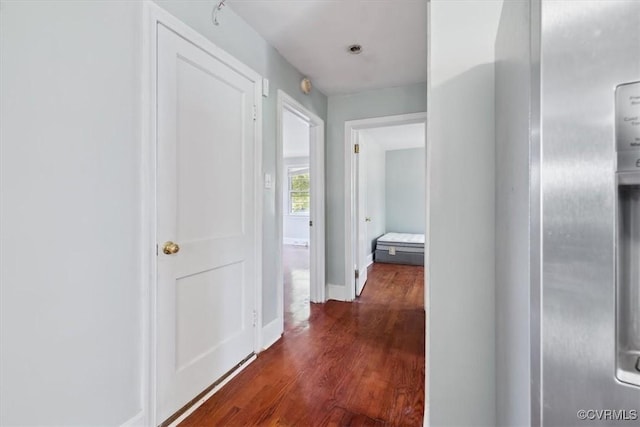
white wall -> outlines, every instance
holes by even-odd
[[[328,108],[326,152],[326,198],[327,214],[326,218],[327,256],[327,283],[344,286],[345,274],[344,270],[345,248],[344,193],[345,189],[344,164],[344,121],[420,112],[426,111],[426,84],[420,83],[406,86],[374,90],[354,94],[329,96],[328,101]]]
[[[285,244],[292,244],[309,243],[310,236],[309,223],[309,215],[289,215],[288,180],[288,168],[291,166],[305,166],[309,167],[310,135],[309,124],[285,109],[282,116],[283,124],[283,162],[282,181],[283,195],[282,199],[283,203],[283,240]]]
[[[289,214],[288,183],[288,168],[292,166],[309,166],[309,157],[291,157],[283,159],[283,176],[284,178],[282,183],[283,191],[283,240],[285,244],[294,244],[309,243],[310,236],[309,221],[310,215],[293,215]],[[310,138],[307,130],[307,140]]]
[[[531,424],[530,345],[530,333],[529,198],[529,152],[531,80],[530,0],[511,0],[504,3],[496,44],[495,91],[496,95],[496,225],[496,278],[496,390],[497,426],[525,426]]]
[[[424,148],[411,148],[413,149],[391,150],[386,151],[385,162],[385,186],[386,228],[388,232],[413,233],[425,234],[425,214],[425,159],[426,153]]]
[[[310,129],[309,124],[297,116],[285,109],[282,116],[283,124],[283,158],[300,157],[309,157],[310,149]]]
[[[430,89],[428,112],[427,137],[429,188],[427,291],[427,357],[426,422],[432,426],[496,426],[495,379],[495,208],[494,61],[494,42],[501,5],[501,1],[444,1],[432,0],[430,4]]]
[[[142,336],[141,311],[141,182],[140,105],[139,96],[141,3],[137,2],[75,1],[0,2],[0,141],[1,145],[0,272],[1,335],[0,352],[0,425],[120,425],[142,412],[141,355]]]

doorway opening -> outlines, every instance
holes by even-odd
[[[426,195],[425,179],[427,159],[426,152],[426,112],[345,122],[345,189],[346,258],[345,262],[347,297],[351,301],[361,294],[367,282],[369,268],[373,262],[416,265],[424,265],[428,250],[425,237],[426,233],[425,203]]]
[[[285,330],[308,318],[310,313],[310,244],[311,210],[310,195],[311,185],[309,148],[310,144],[309,122],[285,108],[283,112],[283,155],[282,186],[283,202],[282,206],[283,238],[282,242],[283,250],[282,254],[284,293],[284,324]]]
[[[276,210],[278,221],[279,254],[278,297],[278,313],[279,333],[275,339],[295,325],[308,319],[310,311],[310,302],[325,302],[324,210],[324,121],[282,91],[278,91],[277,123],[278,127],[277,149]]]

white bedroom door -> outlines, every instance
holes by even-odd
[[[367,197],[366,151],[366,148],[360,141],[358,147],[358,154],[356,155],[357,173],[357,231],[357,249],[356,254],[358,275],[355,280],[356,286],[356,296],[360,295],[367,281],[367,256],[370,252],[370,243],[368,240]]]
[[[255,83],[207,51],[159,24],[157,36],[157,215],[157,421],[161,423],[254,352],[256,243],[255,214],[255,125],[254,121]]]

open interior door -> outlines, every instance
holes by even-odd
[[[370,252],[370,242],[368,241],[366,207],[367,207],[366,150],[360,140],[353,153],[356,157],[357,179],[356,189],[357,199],[357,216],[357,228],[356,273],[355,285],[356,296],[360,295],[367,281],[367,256]]]

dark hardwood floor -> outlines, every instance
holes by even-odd
[[[258,356],[256,360],[184,421],[181,426],[354,426],[364,425],[422,426],[424,405],[424,347],[423,267],[375,264],[370,268],[367,284],[361,296],[353,303],[330,301],[324,304],[308,304],[308,291],[294,278],[295,266],[290,272],[285,290],[285,333],[282,339]]]

